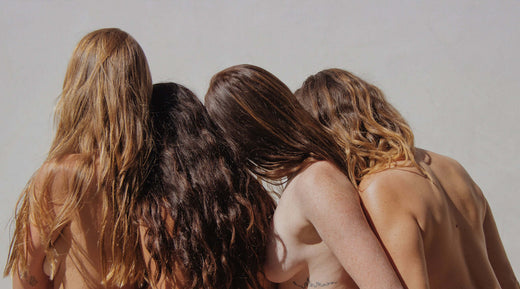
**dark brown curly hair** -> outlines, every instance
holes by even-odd
[[[151,255],[151,260],[148,264],[148,279],[153,286],[163,279],[169,286],[177,288],[262,288],[262,268],[265,258],[268,235],[275,206],[274,200],[254,176],[242,166],[243,162],[222,137],[220,130],[210,119],[204,106],[191,91],[180,85],[172,83],[154,84],[151,108],[151,115],[156,146],[154,153],[156,161],[139,202],[139,221],[145,233],[142,244]]]

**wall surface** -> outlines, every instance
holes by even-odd
[[[462,163],[484,191],[492,208],[508,255],[518,277],[520,272],[520,182],[519,125],[520,57],[520,2],[512,0],[483,1],[465,0],[418,1],[414,0],[386,1],[159,1],[67,1],[5,0],[0,2],[0,220],[0,259],[3,264],[7,254],[13,212],[16,201],[27,180],[43,161],[53,135],[52,119],[53,107],[60,90],[68,60],[75,45],[83,35],[95,29],[105,27],[119,27],[133,35],[141,44],[148,57],[154,81],[173,81],[186,85],[202,97],[213,74],[226,67],[241,63],[253,63],[271,71],[295,90],[307,76],[325,68],[338,67],[349,70],[379,86],[410,123],[415,132],[417,145],[449,156]],[[10,279],[0,280],[0,287],[9,289]]]

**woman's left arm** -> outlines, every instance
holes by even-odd
[[[399,289],[404,288],[378,240],[368,224],[361,206],[358,193],[342,172],[330,163],[326,162],[319,162],[309,167],[305,173],[306,177],[302,180],[300,198],[301,206],[307,219],[311,222],[322,239],[338,259],[344,268],[360,288],[372,288]]]

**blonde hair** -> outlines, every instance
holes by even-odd
[[[87,194],[93,186],[101,198],[100,253],[104,283],[120,285],[141,281],[143,274],[138,264],[138,230],[131,214],[141,185],[146,176],[148,159],[152,145],[149,130],[149,105],[151,96],[152,82],[145,54],[137,42],[127,33],[115,28],[95,30],[83,37],[75,48],[67,69],[62,92],[58,100],[55,113],[56,133],[45,163],[29,181],[17,204],[15,229],[4,274],[27,271],[28,245],[31,241],[30,223],[37,227],[47,258],[53,258],[53,243],[62,228],[71,222],[74,213],[80,209]],[[58,208],[54,206],[50,191],[57,189],[52,184],[58,176],[62,165],[67,163],[71,173],[64,203]],[[75,155],[72,166],[69,161],[71,155]]]
[[[347,162],[349,178],[353,184],[357,185],[365,175],[386,169],[398,161],[404,161],[424,172],[416,162],[414,155],[414,136],[410,127],[401,115],[385,98],[381,90],[349,72],[339,69],[327,69],[307,78],[300,89],[296,90],[295,95],[302,105],[316,118],[344,149],[345,157]]]

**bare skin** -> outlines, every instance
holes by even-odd
[[[366,176],[360,184],[360,195],[373,224],[406,286],[415,289],[476,288],[489,289],[500,288],[505,289],[520,288],[503,248],[490,208],[482,192],[461,165],[454,160],[425,150],[417,149],[416,160],[432,177],[433,182],[422,176],[416,168],[399,164],[395,167]]]
[[[363,213],[358,193],[342,172],[329,162],[321,161],[312,164],[297,175],[293,177],[282,194],[273,218],[273,235],[269,245],[265,273],[268,279],[279,284],[278,288],[327,288],[379,288],[403,288],[385,253],[371,229]]]
[[[27,273],[20,274],[16,271],[13,275],[13,288],[35,289],[82,288],[94,289],[137,288],[137,286],[111,287],[102,284],[101,261],[99,257],[98,242],[100,238],[99,229],[100,225],[100,196],[92,185],[86,198],[82,200],[83,204],[82,208],[74,214],[71,222],[64,225],[60,232],[55,236],[54,246],[57,254],[56,262],[53,264],[46,256],[40,241],[40,236],[35,225],[31,223],[31,233],[32,241],[30,245],[28,260],[29,269]],[[57,173],[51,187],[50,196],[55,209],[59,208],[64,201],[71,185],[69,181],[73,177],[74,156],[70,156],[52,170]],[[36,175],[36,186],[42,186],[43,179],[50,167],[45,163]],[[41,193],[41,189],[36,189],[37,193]],[[54,266],[54,276],[51,278]]]

